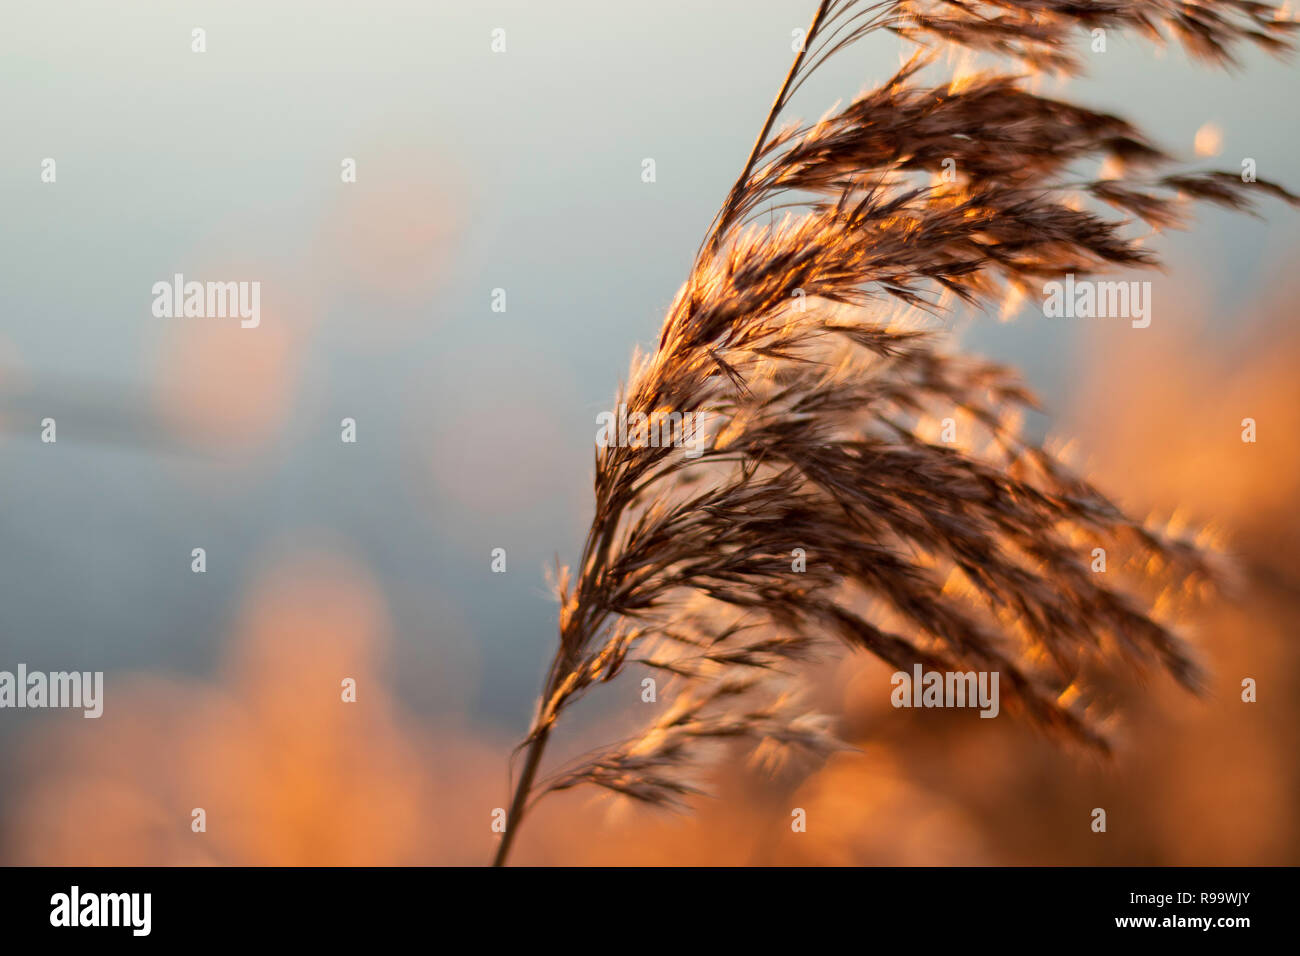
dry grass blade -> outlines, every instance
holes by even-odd
[[[1005,703],[1048,731],[1104,750],[1106,742],[1080,691],[1090,672],[1159,670],[1195,690],[1200,674],[1189,650],[1155,609],[1199,592],[1216,577],[1212,554],[1134,521],[1018,427],[1033,399],[1010,371],[947,353],[927,317],[958,303],[985,309],[1054,277],[1157,262],[1124,214],[1157,229],[1180,224],[1190,200],[1246,208],[1253,194],[1297,201],[1281,187],[1222,173],[1168,172],[1172,159],[1122,118],[1037,95],[1024,84],[1026,69],[1077,70],[1071,42],[1094,28],[1134,31],[1156,41],[1171,37],[1211,64],[1230,64],[1243,44],[1284,51],[1296,25],[1267,4],[1241,0],[977,0],[868,3],[824,0],[736,185],[727,197],[669,314],[654,354],[636,359],[620,401],[634,414],[691,413],[703,429],[698,457],[673,447],[607,446],[596,454],[594,516],[577,572],[561,574],[559,646],[548,673],[496,861],[505,861],[528,806],[547,792],[589,783],[650,804],[677,805],[699,789],[691,775],[712,748],[739,739],[760,743],[767,756],[790,747],[823,752],[835,745],[827,721],[798,701],[798,665],[822,648],[858,647],[901,669],[998,671]],[[589,756],[539,782],[538,771],[549,735],[563,712],[592,687],[615,679],[629,663],[668,675],[679,693],[643,734]],[[795,89],[820,64],[877,28],[891,30],[923,47],[890,80],[818,123],[772,131]],[[927,84],[941,48],[957,46],[1011,58],[1016,70]],[[1097,546],[1109,552],[1130,574],[1093,574],[1088,563]],[[933,424],[944,416],[961,422],[961,444],[937,442]],[[790,211],[768,227],[752,221],[777,205]],[[1091,178],[1085,171],[1102,163],[1120,173]],[[806,554],[806,568],[791,568],[795,548]]]

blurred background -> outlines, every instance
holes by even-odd
[[[507,802],[506,758],[526,727],[556,635],[546,565],[575,560],[589,519],[593,436],[637,345],[648,346],[790,63],[792,31],[807,26],[811,0],[664,0],[648,7],[573,0],[512,2],[137,2],[120,11],[89,2],[15,6],[0,40],[0,262],[0,669],[105,670],[105,713],[0,710],[0,863],[484,863],[494,846],[489,813]],[[1265,201],[1260,219],[1201,209],[1194,231],[1159,236],[1152,323],[973,317],[960,330],[964,347],[1020,367],[1051,413],[1036,426],[1073,439],[1081,466],[1132,511],[1214,525],[1247,571],[1238,589],[1196,621],[1193,633],[1214,673],[1210,695],[1197,701],[1160,682],[1132,693],[1113,762],[1063,752],[1012,720],[888,708],[888,670],[858,656],[825,673],[820,692],[859,751],[769,777],[728,763],[692,817],[631,808],[584,790],[548,798],[521,834],[515,860],[526,863],[1299,864],[1300,562],[1296,276],[1300,215]],[[1251,53],[1231,76],[1114,36],[1070,94],[1090,106],[1118,110],[1189,161],[1235,170],[1250,156],[1263,177],[1300,187],[1296,68]],[[151,285],[180,271],[189,279],[261,281],[261,327],[244,331],[235,320],[154,318]],[[894,71],[902,45],[877,36],[836,61],[801,91],[790,114],[813,117]],[[589,721],[568,728],[573,750],[609,736]],[[808,833],[790,833],[790,807],[808,809]],[[357,704],[339,703],[341,678],[358,680]],[[1108,833],[1090,832],[1092,807],[1108,809]],[[1243,677],[1259,681],[1259,703],[1240,702]],[[1240,442],[1243,417],[1258,420],[1258,444]],[[507,549],[508,573],[490,573],[491,549]],[[39,441],[44,417],[57,419],[57,444]],[[357,420],[357,443],[340,442],[340,420]],[[207,810],[207,833],[190,832],[193,807]],[[194,547],[207,549],[207,573],[190,571]],[[57,182],[40,181],[44,158],[57,160]],[[206,53],[191,53],[193,28],[206,30]],[[340,181],[343,159],[356,159],[356,183]],[[656,182],[642,183],[642,159],[655,159]]]

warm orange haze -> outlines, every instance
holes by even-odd
[[[1300,428],[1285,285],[1275,295],[1242,309],[1241,336],[1277,337],[1277,348],[1254,365],[1239,365],[1192,333],[1168,332],[1131,360],[1140,367],[1159,360],[1170,375],[1096,387],[1073,417],[1080,448],[1103,479],[1122,480],[1132,507],[1156,509],[1175,487],[1188,519],[1214,514],[1219,536],[1247,570],[1231,601],[1218,601],[1197,628],[1197,641],[1215,673],[1206,699],[1196,700],[1170,686],[1122,688],[1128,715],[1113,764],[1068,752],[1022,726],[1000,720],[991,732],[971,713],[914,712],[901,721],[889,712],[887,668],[862,656],[850,658],[819,682],[826,706],[843,717],[848,738],[862,752],[841,754],[806,776],[795,767],[772,778],[736,763],[717,772],[715,797],[700,799],[692,816],[636,809],[604,796],[574,791],[545,803],[519,848],[519,863],[685,864],[1296,863],[1300,855],[1296,670],[1294,569],[1299,558],[1290,490],[1300,482],[1300,461],[1281,441],[1238,454],[1228,403],[1256,408],[1283,434]],[[431,725],[398,707],[377,677],[392,627],[372,574],[333,547],[280,555],[246,591],[218,681],[133,676],[91,735],[78,726],[43,729],[27,741],[15,775],[26,782],[5,827],[13,862],[69,864],[480,864],[493,850],[487,812],[502,802],[504,737],[486,737],[453,720]],[[172,810],[201,801],[211,818],[226,820],[198,844]],[[1240,704],[1240,678],[1258,674],[1293,675],[1252,708]],[[1078,821],[1099,804],[1127,821],[1100,841]],[[790,833],[789,806],[838,820],[837,829]],[[337,706],[336,674],[354,675],[365,689],[352,712]],[[1143,408],[1142,420],[1108,435],[1124,408]],[[1201,470],[1213,431],[1223,434],[1214,470]],[[1086,369],[1110,364],[1096,353],[1080,357]],[[466,675],[446,674],[448,691]],[[1187,326],[1200,319],[1188,302]],[[1217,382],[1213,396],[1198,385]]]

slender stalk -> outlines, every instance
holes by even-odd
[[[741,173],[716,219],[707,244],[715,246],[728,219],[732,215],[777,117],[784,105],[792,84],[833,0],[821,0],[811,22],[803,43],[770,109]],[[514,792],[507,816],[506,830],[498,847],[492,866],[504,866],[516,834],[525,814],[529,798],[549,734],[549,727],[539,731],[528,744],[524,768]],[[601,566],[609,549],[622,509],[621,505],[615,507],[596,548],[597,561],[589,567],[584,560],[584,573]],[[548,696],[560,660],[567,655],[563,640],[545,685]]]
[[[815,12],[803,42],[777,95],[774,100],[741,173],[732,188],[716,220],[707,243],[711,249],[715,248],[746,187],[749,178],[777,117],[783,108],[791,87],[805,57],[806,52],[816,35],[823,19],[833,0],[822,0]]]
[[[505,864],[519,825],[524,817],[528,797],[539,767],[549,733],[549,728],[541,731],[529,744],[524,768],[514,793],[511,805],[508,812],[506,828],[494,859],[493,866],[498,867]]]

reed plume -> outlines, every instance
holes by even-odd
[[[1246,209],[1258,193],[1297,202],[1284,188],[1229,172],[1172,170],[1173,159],[1124,119],[1032,91],[1033,72],[1080,73],[1079,38],[1099,29],[1179,42],[1193,57],[1230,66],[1243,45],[1287,52],[1296,24],[1271,5],[1251,0],[823,0],[735,185],[715,218],[651,354],[636,357],[618,402],[653,421],[671,412],[692,412],[703,433],[699,457],[645,442],[597,449],[594,514],[578,567],[559,572],[559,644],[545,680],[495,862],[503,864],[528,808],[547,793],[589,783],[652,805],[679,805],[699,790],[694,775],[713,750],[739,740],[756,744],[763,759],[779,759],[792,748],[822,753],[838,746],[830,720],[802,701],[798,683],[802,662],[839,646],[865,650],[898,670],[997,671],[1005,705],[1054,735],[1103,750],[1107,740],[1086,693],[1089,674],[1160,671],[1194,691],[1201,678],[1191,651],[1165,620],[1167,607],[1216,580],[1216,560],[1203,544],[1132,519],[1020,426],[1035,400],[1011,370],[946,351],[937,317],[957,308],[989,309],[1035,292],[1047,278],[1157,265],[1140,231],[1181,225],[1190,200]],[[644,732],[539,778],[542,754],[561,713],[593,687],[616,679],[631,663],[664,673],[676,692]],[[775,126],[790,99],[810,73],[867,34],[883,28],[916,47],[892,78],[813,125]],[[934,83],[951,52],[990,55],[1004,66]],[[1110,574],[1092,572],[1093,548],[1112,554]],[[951,418],[958,440],[939,441],[935,422]]]

